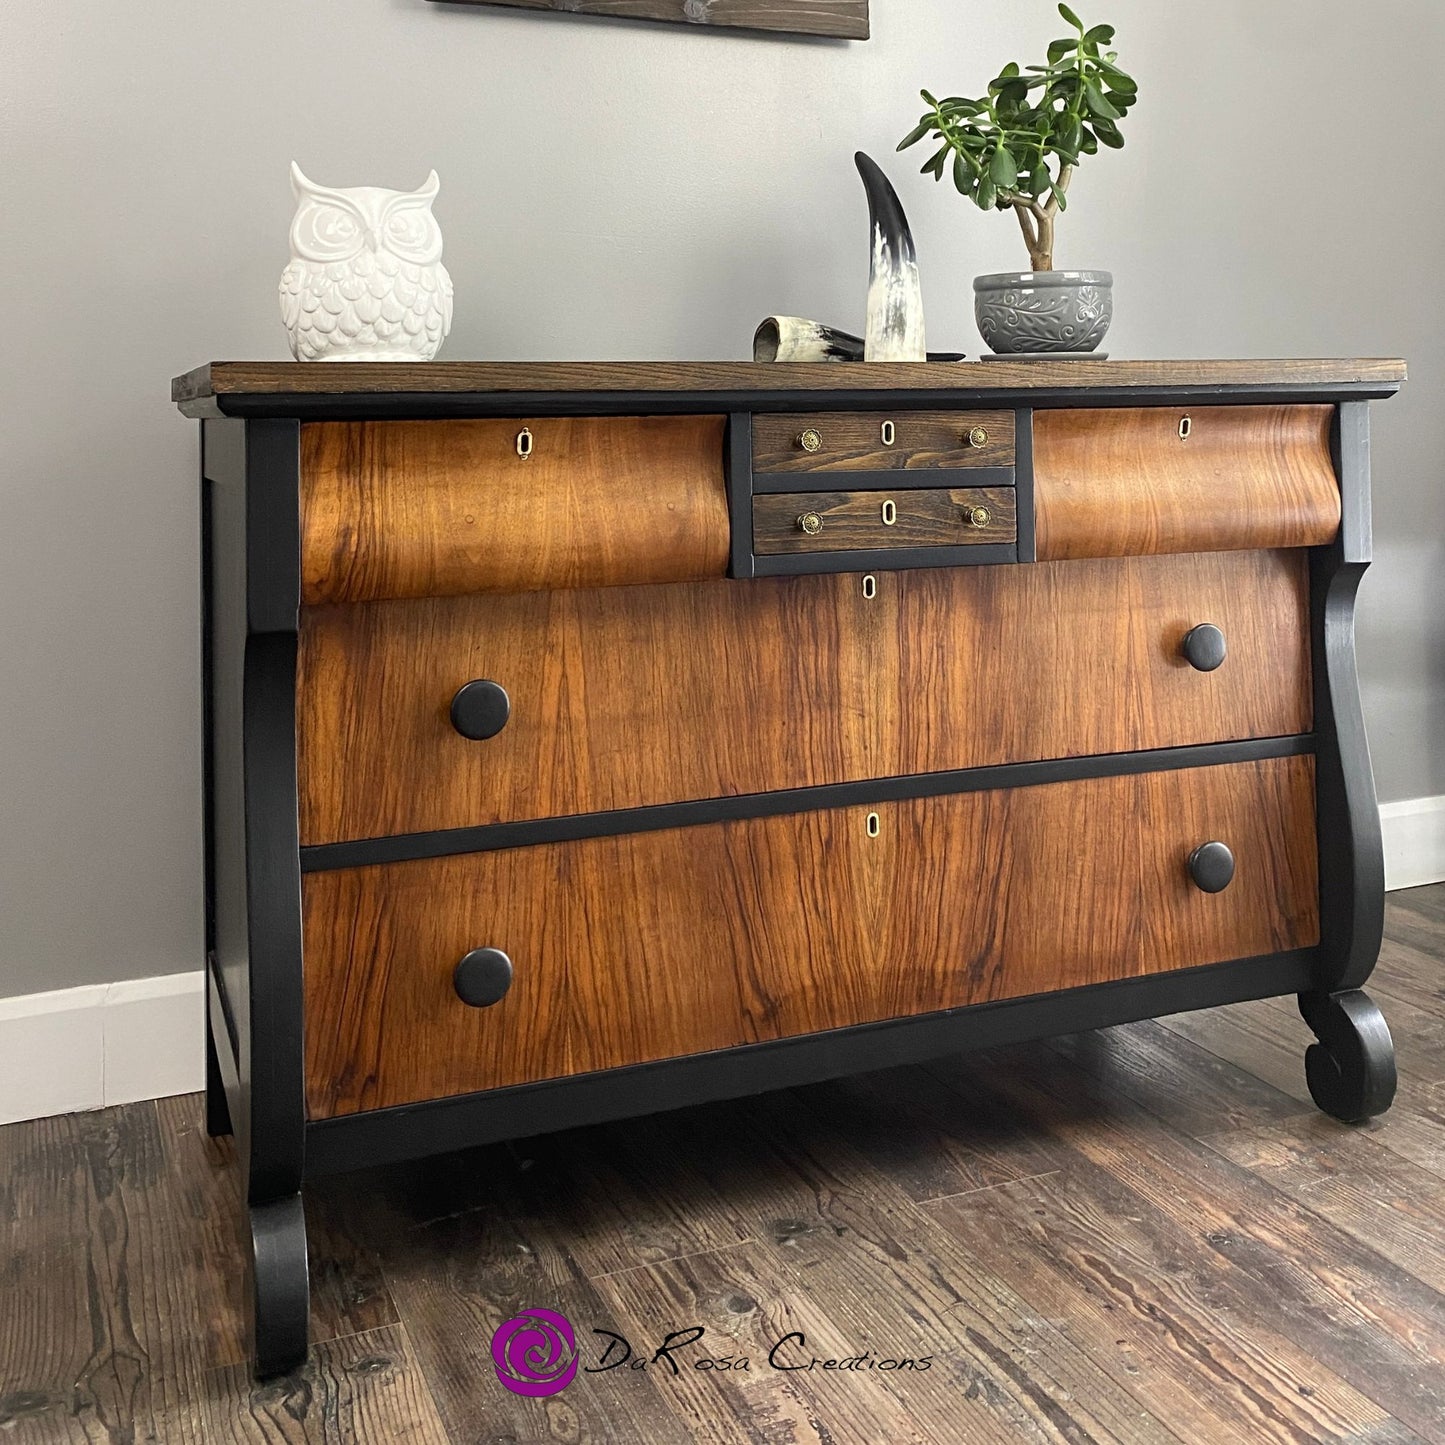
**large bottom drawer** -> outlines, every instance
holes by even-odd
[[[304,878],[307,1090],[311,1117],[324,1117],[1313,945],[1319,940],[1312,757],[1293,758],[949,796],[310,874]],[[503,950],[515,968],[510,991],[488,1008],[463,1004],[452,984],[457,960],[481,946]],[[1237,859],[1234,879],[1221,893],[1204,893],[1191,879],[1187,861],[1202,842],[1224,841]]]

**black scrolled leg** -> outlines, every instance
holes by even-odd
[[[278,1200],[250,1206],[254,1324],[255,1372],[258,1378],[290,1371],[305,1362],[308,1345],[309,1290],[307,1245],[302,1197],[299,1193]]]
[[[1395,1053],[1390,1031],[1378,1006],[1360,989],[1331,994],[1300,994],[1300,1012],[1320,1041],[1306,1050],[1306,1076],[1312,1098],[1323,1111],[1347,1123],[1360,1123],[1387,1110],[1393,1101],[1397,1084]]]
[[[205,1118],[208,1135],[213,1138],[232,1135],[233,1131],[224,1085],[213,1037],[208,1023],[206,1030]]]
[[[250,1215],[255,1371],[273,1376],[306,1359],[309,1285],[302,1189],[305,1174],[304,1015],[295,710],[300,577],[299,509],[300,425],[295,420],[220,418],[206,421],[202,455],[206,589],[207,938],[210,951],[208,1093],[208,1124],[214,1130],[228,1112]]]

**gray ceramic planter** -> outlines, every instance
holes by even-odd
[[[1112,319],[1112,274],[1105,271],[1054,271],[1022,273],[1003,273],[980,276],[974,281],[976,318],[981,335],[991,351],[998,354],[1077,353],[1094,351],[1101,344]]]

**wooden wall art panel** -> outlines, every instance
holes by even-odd
[[[1312,945],[1319,940],[1313,758],[1295,758],[933,798],[309,874],[304,884],[307,1092],[313,1118],[630,1064]],[[451,975],[462,955],[482,946],[503,950],[515,968],[511,990],[491,1007],[471,1008],[457,998]],[[1228,843],[1238,867],[1224,892],[1206,895],[1188,877],[1190,852],[1210,839]]]
[[[642,20],[685,23],[704,27],[726,27],[865,40],[869,35],[869,0],[456,0],[461,3]]]

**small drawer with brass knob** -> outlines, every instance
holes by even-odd
[[[852,413],[758,414],[752,418],[754,472],[760,474],[828,472],[948,471],[963,468],[1013,468],[1015,459],[1015,428],[1013,411],[963,412],[937,411],[861,411]],[[928,485],[921,477],[915,485]]]
[[[938,488],[891,491],[760,493],[753,498],[753,551],[759,556],[823,552],[837,552],[973,546],[1016,542],[1016,501],[1013,487],[989,488]]]

